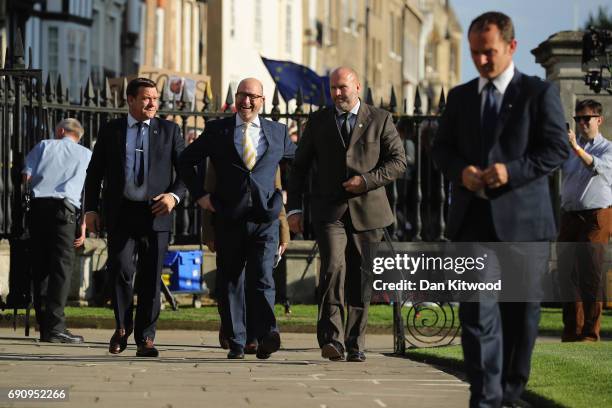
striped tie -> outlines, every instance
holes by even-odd
[[[256,160],[256,150],[252,140],[249,136],[249,129],[252,123],[248,122],[245,122],[243,128],[243,155],[242,157],[246,167],[250,170],[255,166]]]

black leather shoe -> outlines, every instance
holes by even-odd
[[[272,331],[265,335],[261,340],[258,345],[256,355],[257,359],[268,359],[271,354],[279,350],[281,341],[280,336],[278,332]]]
[[[62,332],[51,332],[40,340],[44,342],[56,343],[79,344],[84,342],[84,338],[81,336],[73,334],[67,329]]]
[[[227,359],[244,359],[244,352],[241,350],[230,350],[227,355]]]
[[[127,347],[128,338],[131,334],[133,330],[131,327],[127,329],[116,329],[111,338],[109,344],[109,352],[112,354],[118,354],[124,351]]]
[[[154,358],[159,356],[159,352],[158,351],[154,346],[153,340],[149,338],[145,338],[145,341],[137,346],[137,350],[136,355],[138,357],[150,357]]]
[[[366,358],[364,352],[360,351],[351,351],[347,353],[347,358],[345,359],[349,362],[365,362]]]
[[[250,341],[252,342],[247,342],[244,349],[244,353],[252,355],[252,354],[256,354],[258,349],[258,345],[257,341]]]
[[[532,405],[525,401],[521,399],[517,399],[519,400],[511,401],[505,401],[505,399],[502,403],[502,408],[532,408]]]
[[[343,350],[333,343],[329,343],[322,346],[321,351],[321,356],[330,360],[331,361],[340,361],[344,360],[344,354]]]

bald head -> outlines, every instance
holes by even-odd
[[[331,96],[337,108],[345,112],[349,112],[357,103],[359,97],[359,93],[361,88],[357,73],[352,68],[346,67],[339,67],[332,72],[330,78],[330,88]]]
[[[257,78],[246,78],[241,80],[238,86],[236,94],[236,105],[237,111],[243,121],[250,122],[256,118],[265,101],[265,97],[263,95],[263,85]]]
[[[331,77],[335,77],[333,76],[339,77],[354,78],[354,80],[358,82],[358,77],[357,73],[353,69],[349,67],[342,66],[337,68],[331,73]]]
[[[242,80],[241,80],[238,86],[238,88],[237,92],[241,92],[245,89],[256,90],[258,95],[262,95],[263,93],[263,86],[261,82],[257,79],[255,78],[246,78]]]

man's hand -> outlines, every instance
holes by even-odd
[[[153,198],[154,203],[152,206],[152,212],[155,217],[169,214],[177,204],[175,198],[169,193],[165,193],[157,196]]]
[[[284,253],[288,245],[288,243],[282,243],[279,245],[278,252],[279,256],[282,256]]]
[[[216,251],[215,245],[215,241],[213,240],[209,240],[211,241],[205,241],[204,244],[209,248],[210,252],[215,253]]]
[[[206,210],[208,210],[214,213],[216,210],[212,204],[211,200],[210,199],[210,194],[206,194],[206,195],[197,200],[198,205],[202,208]]]
[[[86,225],[85,223],[81,223],[80,228],[80,235],[74,240],[73,245],[74,248],[77,248],[83,245],[85,240],[86,234]]]
[[[568,138],[570,145],[572,149],[576,150],[579,146],[576,139],[576,135],[572,129],[568,130]]]
[[[96,235],[100,233],[100,218],[97,212],[89,212],[85,214],[85,220],[86,228],[91,234],[95,234]]]
[[[287,221],[289,225],[290,231],[297,234],[298,233],[303,233],[302,214],[300,213],[294,213],[296,214],[291,214],[287,219]]]
[[[348,193],[359,194],[365,192],[366,188],[365,181],[362,176],[354,176],[342,184],[342,185]]]
[[[480,190],[484,188],[484,182],[482,178],[483,173],[481,169],[475,166],[471,165],[463,169],[462,174],[462,184],[469,190],[475,192]]]
[[[508,183],[508,175],[506,165],[502,163],[495,163],[485,169],[482,175],[484,181],[488,188],[493,189],[498,188]]]

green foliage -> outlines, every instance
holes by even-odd
[[[591,11],[588,18],[583,27],[585,31],[591,26],[595,28],[612,30],[612,14],[608,14],[608,8],[605,6],[599,6],[597,11],[594,15]]]

